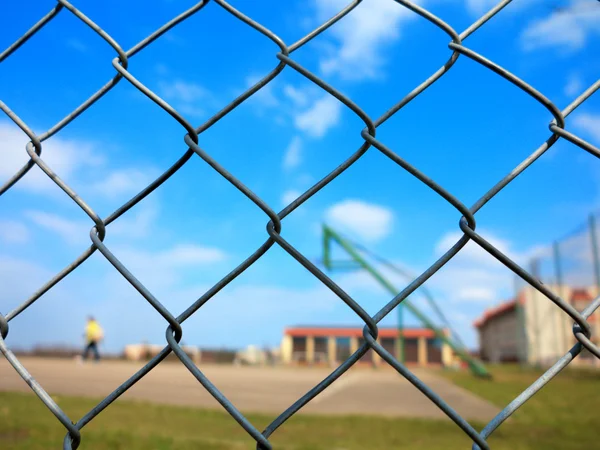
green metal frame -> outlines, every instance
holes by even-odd
[[[341,269],[362,269],[366,271],[389,292],[394,295],[398,294],[399,290],[394,287],[388,280],[369,263],[349,241],[345,239],[330,227],[324,224],[323,227],[323,264],[328,270]],[[398,349],[398,359],[402,364],[404,360],[403,317],[403,309],[406,308],[426,327],[433,331],[437,338],[448,344],[459,358],[467,364],[474,375],[481,377],[490,377],[490,373],[486,369],[484,365],[480,361],[468,354],[465,348],[450,339],[424,314],[417,308],[412,303],[407,297],[398,307],[399,344]],[[333,261],[331,257],[331,241],[335,242],[352,257],[350,261]]]

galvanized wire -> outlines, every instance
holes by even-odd
[[[599,79],[562,111],[541,93],[512,73],[465,46],[462,42],[505,8],[512,0],[503,0],[460,34],[425,8],[405,0],[394,0],[399,8],[406,8],[446,33],[451,38],[449,58],[441,67],[377,119],[373,120],[349,98],[292,59],[293,53],[352,11],[362,0],[355,0],[313,31],[289,46],[275,34],[223,0],[213,0],[214,4],[276,44],[280,50],[275,56],[279,61],[268,74],[196,129],[174,108],[147,87],[128,70],[129,59],[162,36],[167,31],[201,11],[210,1],[202,0],[168,22],[130,49],[126,51],[94,21],[66,0],[59,0],[54,8],[0,54],[0,63],[9,57],[59,14],[71,13],[113,48],[117,56],[112,61],[116,74],[77,108],[44,133],[38,135],[1,100],[0,109],[30,138],[25,150],[31,159],[0,188],[0,196],[11,188],[34,166],[38,166],[91,220],[91,246],[33,294],[4,315],[0,313],[0,350],[14,368],[68,431],[63,443],[64,449],[77,449],[82,441],[82,428],[173,352],[198,381],[247,432],[256,441],[258,449],[271,449],[270,436],[291,417],[332,384],[371,348],[434,403],[470,437],[474,448],[490,449],[487,439],[508,417],[571,362],[585,348],[600,358],[600,349],[590,341],[591,328],[586,319],[600,306],[600,297],[584,311],[579,312],[476,232],[475,214],[561,138],[595,156],[600,155],[597,148],[565,128],[565,118],[600,88]],[[564,311],[575,323],[573,331],[577,344],[537,381],[521,394],[480,432],[476,430],[430,388],[400,363],[377,342],[378,323],[457,254],[470,240],[476,243]],[[262,433],[226,398],[185,353],[179,344],[183,333],[183,323],[207,302],[260,258],[274,245],[278,245],[351,308],[365,324],[363,345],[336,369],[282,413]],[[282,220],[360,159],[368,151],[379,151],[442,197],[460,213],[459,227],[464,233],[451,248],[372,317],[356,301],[307,258],[281,236]],[[166,345],[162,351],[80,419],[74,422],[32,377],[4,341],[10,331],[9,322],[25,311],[98,250],[112,265],[166,321]],[[376,129],[438,80],[456,64],[461,55],[491,70],[537,101],[553,115],[548,139],[469,208],[439,184],[376,138]],[[110,224],[121,217],[184,166],[194,155],[198,156],[266,214],[268,238],[253,253],[176,317],[150,292],[104,243]],[[342,103],[364,122],[365,127],[360,133],[364,142],[332,171],[278,213],[216,160],[200,144],[202,134],[279,75],[287,66]],[[174,164],[140,192],[103,220],[43,159],[43,142],[60,131],[111,91],[123,78],[146,96],[181,125],[184,131],[183,140],[187,149]]]

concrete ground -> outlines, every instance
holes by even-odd
[[[444,418],[444,414],[411,384],[393,370],[358,367],[350,370],[305,407],[302,412],[317,414],[358,414],[434,418]],[[219,365],[201,366],[204,373],[236,407],[243,411],[271,413],[280,413],[330,373],[324,368],[250,367],[239,367]],[[22,362],[32,375],[50,394],[80,396],[105,397],[140,368],[142,364],[120,361],[103,361],[98,364],[56,359],[22,358]],[[136,399],[160,403],[215,408],[222,408],[212,397],[182,365],[175,362],[163,362],[122,396],[126,399]],[[432,371],[414,368],[414,373],[465,418],[486,423],[500,411],[497,407],[465,390],[454,385]],[[0,359],[0,391],[15,391],[30,392],[29,388],[5,359]]]

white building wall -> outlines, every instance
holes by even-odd
[[[576,340],[572,333],[573,321],[567,314],[544,295],[532,287],[528,286],[521,291],[517,308],[503,313],[491,318],[479,329],[481,356],[493,362],[515,359],[526,361],[532,365],[550,366],[554,363],[575,345]],[[545,285],[564,300],[570,303],[573,293],[573,287],[553,285]],[[600,310],[596,312],[590,321],[593,331],[592,341],[598,344],[600,333]],[[573,364],[600,364],[595,358],[577,358]],[[591,286],[585,288],[593,299],[597,294],[597,287]],[[580,311],[584,305],[576,303],[575,308]]]
[[[559,307],[544,295],[532,287],[527,287],[523,293],[525,300],[524,306],[528,345],[528,363],[545,366],[551,365],[566,353],[576,342],[572,332],[573,320]],[[573,292],[573,288],[569,286],[545,285],[564,300],[569,302]],[[600,330],[598,316],[593,326],[595,336]],[[595,288],[589,287],[588,291],[593,297],[596,292]]]
[[[516,310],[511,310],[493,318],[480,328],[480,336],[481,356],[491,362],[513,361],[519,358],[518,321]]]

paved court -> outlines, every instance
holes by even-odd
[[[353,368],[304,408],[303,412],[321,414],[365,414],[433,418],[445,417],[441,411],[400,375],[389,369]],[[212,382],[242,411],[280,413],[321,380],[330,372],[326,369],[310,368],[264,368],[209,365],[201,368]],[[106,396],[142,366],[135,363],[119,361],[104,361],[98,364],[90,363],[81,364],[71,360],[22,358],[23,363],[34,377],[52,394],[97,397]],[[222,408],[180,363],[167,362],[160,365],[124,394],[122,398],[145,400],[159,403],[214,408]],[[498,413],[499,409],[488,402],[454,385],[433,372],[415,369],[415,373],[465,418],[486,422]],[[0,358],[0,390],[29,392],[29,388],[5,360]]]

